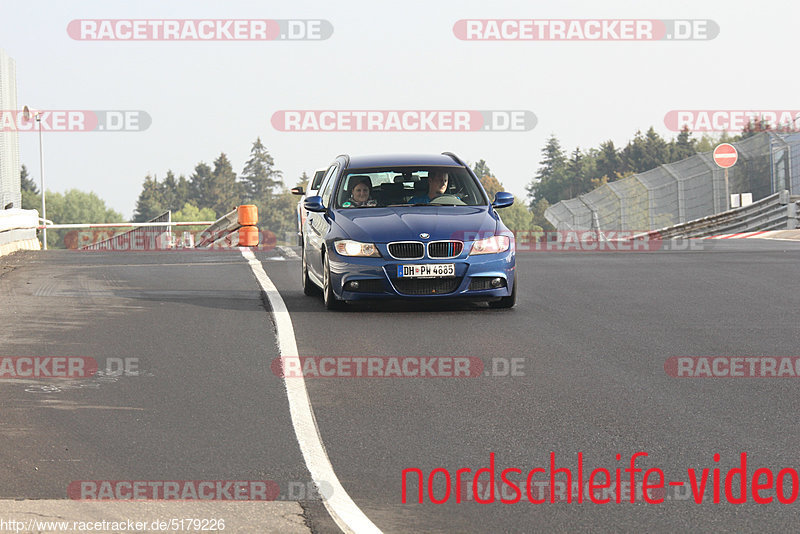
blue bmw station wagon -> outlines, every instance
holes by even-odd
[[[313,295],[321,288],[327,309],[341,308],[347,301],[387,298],[416,299],[446,299],[463,298],[488,302],[491,307],[508,308],[515,306],[516,294],[514,237],[499,217],[497,210],[512,205],[513,194],[500,192],[491,200],[470,168],[453,153],[437,155],[338,156],[328,168],[317,196],[307,197],[303,202],[308,215],[301,237],[302,284],[305,294]]]

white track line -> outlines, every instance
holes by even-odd
[[[368,518],[347,493],[335,474],[321,439],[303,377],[284,379],[295,433],[308,470],[318,488],[332,488],[328,495],[322,495],[323,502],[334,521],[345,532],[365,533],[369,532],[380,533],[378,527]],[[284,302],[276,287],[266,274],[261,263],[249,248],[241,247],[240,251],[249,264],[261,288],[268,297],[275,323],[280,358],[299,357],[291,318]]]
[[[276,248],[282,253],[284,254],[287,259],[299,259],[299,255],[296,255],[298,254],[294,252],[294,250],[287,246],[277,246]]]

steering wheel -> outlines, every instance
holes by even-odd
[[[463,205],[467,205],[460,199],[454,195],[449,194],[445,194],[432,199],[428,204],[446,204]]]

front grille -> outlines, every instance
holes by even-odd
[[[423,257],[424,253],[424,245],[420,242],[397,242],[388,244],[388,250],[391,256],[398,259],[419,259]]]
[[[463,249],[463,242],[459,241],[438,241],[429,243],[428,248],[428,256],[431,258],[443,259],[450,258],[454,258],[460,255]]]
[[[446,294],[454,292],[460,285],[462,278],[457,277],[451,278],[415,279],[409,279],[401,278],[392,280],[398,292],[403,294],[412,295],[431,295]]]

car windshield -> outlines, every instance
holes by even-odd
[[[486,199],[475,180],[463,167],[399,167],[376,169],[349,169],[339,182],[335,196],[335,207],[346,209],[378,207],[420,205],[440,206],[487,205]]]

